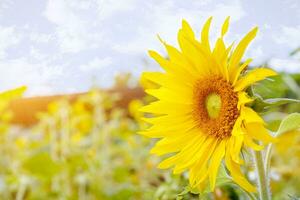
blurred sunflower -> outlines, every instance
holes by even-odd
[[[226,48],[223,38],[229,28],[229,16],[223,24],[220,36],[216,42],[215,47],[211,48],[209,41],[209,30],[212,18],[208,19],[204,25],[201,35],[201,41],[197,40],[193,31],[186,21],[182,20],[182,27],[178,33],[178,40],[181,51],[169,45],[160,39],[165,47],[170,58],[166,59],[154,51],[149,51],[150,56],[158,62],[165,72],[146,72],[142,76],[160,85],[160,88],[146,90],[147,93],[157,98],[158,100],[143,107],[140,111],[154,114],[154,118],[148,118],[144,120],[153,125],[148,129],[140,133],[151,138],[161,138],[150,152],[159,155],[173,153],[173,155],[159,164],[159,168],[168,168],[174,166],[174,173],[177,174],[189,170],[189,181],[191,186],[201,188],[209,179],[211,191],[215,188],[217,173],[224,157],[226,166],[235,182],[248,191],[255,191],[255,187],[245,178],[240,168],[243,161],[240,156],[241,149],[246,146],[259,151],[264,147],[254,141],[259,140],[266,143],[275,141],[265,128],[263,119],[252,109],[246,105],[252,100],[245,91],[250,85],[267,77],[277,75],[274,71],[264,68],[254,69],[245,75],[245,70],[251,59],[247,60],[241,65],[242,57],[247,47],[256,35],[258,28],[253,28],[239,43],[233,51],[233,44]]]

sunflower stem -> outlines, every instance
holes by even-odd
[[[269,179],[267,176],[263,158],[262,151],[253,151],[253,159],[255,164],[255,168],[257,175],[257,185],[258,189],[259,197],[260,200],[271,200],[271,193],[269,187]]]
[[[267,147],[265,158],[265,166],[266,176],[269,177],[270,171],[271,160],[272,150],[273,145],[271,144],[270,143]]]

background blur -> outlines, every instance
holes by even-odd
[[[300,4],[299,0],[273,1],[219,1],[213,0],[191,1],[150,1],[127,0],[118,1],[100,0],[56,0],[42,1],[0,0],[0,193],[0,199],[33,200],[47,199],[112,200],[144,200],[159,199],[166,200],[199,199],[199,196],[189,190],[186,174],[175,176],[168,170],[160,170],[155,167],[161,159],[148,153],[155,141],[138,135],[138,131],[147,127],[138,111],[141,106],[154,100],[143,93],[143,87],[157,87],[152,83],[139,80],[141,72],[146,71],[160,70],[157,64],[148,57],[147,50],[154,49],[166,54],[155,34],[176,46],[176,35],[183,18],[189,21],[200,38],[200,30],[205,20],[210,16],[214,16],[211,37],[213,41],[219,33],[220,26],[227,16],[231,16],[231,25],[225,41],[237,41],[254,26],[259,26],[260,32],[247,52],[245,58],[250,57],[254,59],[252,67],[267,66],[279,71],[279,75],[271,79],[264,80],[253,87],[252,93],[265,99],[284,98],[300,99]],[[300,128],[284,133],[275,149],[272,160],[271,185],[275,200],[292,199],[300,195]],[[299,102],[272,107],[268,112],[259,109],[261,104],[254,105],[268,123],[268,128],[275,133],[281,122],[289,113],[300,112]],[[203,199],[246,199],[245,194],[233,184],[225,181],[220,173],[215,192],[211,193],[204,192]],[[250,180],[254,182],[255,174],[250,161],[242,168]]]

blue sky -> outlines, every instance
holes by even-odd
[[[0,0],[0,91],[24,85],[28,86],[27,95],[37,95],[67,93],[86,91],[94,84],[107,88],[113,84],[113,77],[123,72],[130,72],[137,78],[142,71],[158,69],[157,65],[147,56],[147,49],[156,49],[164,55],[164,51],[156,37],[157,33],[165,40],[172,44],[176,45],[176,36],[182,17],[188,20],[198,34],[205,20],[210,16],[214,17],[213,26],[211,31],[212,41],[219,32],[219,28],[226,16],[231,16],[231,24],[229,33],[225,40],[229,43],[238,40],[251,28],[257,24],[260,28],[259,34],[245,55],[254,58],[253,64],[259,64],[268,61],[275,70],[290,72],[300,72],[299,57],[290,57],[289,53],[294,49],[300,46],[300,0],[286,0],[218,1],[214,0],[184,1],[167,0],[163,1],[153,0],[144,1],[138,0],[124,0],[120,1],[102,0],[50,0],[46,1],[26,0]]]

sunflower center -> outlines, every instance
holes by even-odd
[[[217,93],[211,93],[213,94],[209,94],[206,98],[205,104],[208,114],[210,118],[214,119],[218,117],[221,109],[221,106],[222,104],[220,95],[216,94]]]
[[[194,87],[194,102],[193,117],[202,132],[214,137],[222,139],[230,137],[235,122],[239,115],[239,111],[237,106],[238,102],[238,97],[236,92],[234,92],[232,85],[223,78],[218,76],[209,76],[199,80]]]

